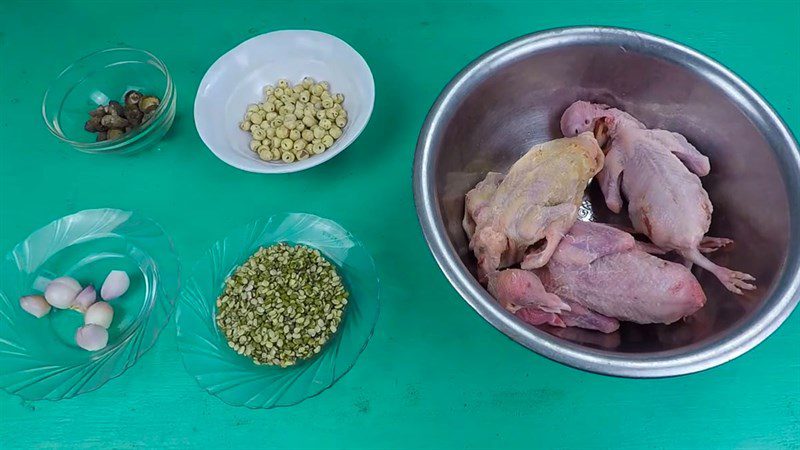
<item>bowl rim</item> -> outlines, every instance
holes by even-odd
[[[183,310],[187,291],[182,289],[178,297],[174,319],[175,323],[177,346],[181,361],[185,370],[205,392],[218,399],[229,406],[239,407],[243,406],[252,410],[283,408],[293,406],[318,396],[332,387],[354,367],[374,336],[376,326],[380,317],[381,307],[381,282],[378,267],[373,256],[364,243],[343,226],[336,221],[309,213],[282,211],[241,224],[235,227],[226,234],[212,243],[193,264],[186,286],[190,285],[191,281],[208,256],[214,257],[214,248],[225,245],[225,241],[232,236],[245,231],[256,225],[265,225],[270,223],[274,220],[284,220],[292,216],[299,216],[330,224],[342,231],[353,243],[362,248],[369,261],[375,276],[374,296],[375,312],[370,321],[370,329],[365,339],[351,361],[348,362],[341,373],[316,392],[290,403],[276,403],[269,405],[253,405],[237,402],[211,391],[211,386],[201,382],[201,375],[191,369],[186,357],[187,353],[183,341],[186,331],[181,332],[180,317],[185,314]],[[340,270],[339,264],[333,263]],[[293,370],[294,366],[290,366],[289,370]],[[321,356],[323,352],[313,358]],[[209,300],[214,303],[214,298]],[[212,325],[217,328],[216,323]]]
[[[12,389],[5,385],[0,386],[0,390],[30,401],[38,401],[43,400],[55,402],[60,400],[73,398],[100,389],[110,381],[122,376],[140,360],[142,356],[155,346],[165,327],[170,321],[179,300],[182,287],[181,273],[182,269],[181,261],[171,237],[158,222],[143,213],[130,210],[106,207],[84,209],[59,217],[37,228],[5,252],[5,257],[16,253],[25,243],[43,230],[69,218],[86,213],[100,213],[105,212],[128,213],[126,221],[133,217],[143,222],[147,222],[160,232],[165,239],[169,250],[175,260],[175,271],[176,281],[175,296],[162,321],[153,328],[153,337],[152,342],[137,349],[135,357],[127,362],[118,372],[109,376],[92,388],[60,396],[50,396],[49,394],[39,398],[33,398]],[[124,351],[126,347],[130,345],[142,325],[150,320],[154,307],[149,307],[144,314],[139,314],[134,323],[120,338],[116,345],[110,345],[98,351],[88,353],[89,357],[81,366],[88,367],[99,362],[103,364],[103,359],[113,352],[118,353]],[[5,296],[1,291],[0,295]]]
[[[210,65],[200,82],[195,96],[193,112],[196,131],[205,145],[218,159],[235,168],[252,173],[273,174],[293,173],[312,168],[330,160],[351,146],[366,128],[373,112],[375,99],[375,84],[372,72],[364,57],[347,42],[336,36],[318,30],[302,29],[286,29],[284,30],[277,30],[253,36],[238,44],[220,56]],[[202,91],[208,86],[210,73],[215,67],[223,65],[233,52],[251,41],[281,34],[313,35],[327,39],[342,45],[352,51],[362,65],[363,72],[369,79],[369,86],[370,98],[365,110],[366,114],[366,120],[360,128],[354,130],[350,142],[333,151],[327,150],[319,155],[314,155],[303,161],[296,161],[292,163],[284,164],[261,161],[263,163],[256,166],[248,166],[228,157],[223,150],[214,148],[209,142],[207,137],[198,126],[201,121],[198,109]]]
[[[499,64],[504,58],[531,49],[539,50],[561,45],[570,40],[576,45],[632,37],[640,47],[634,46],[634,50],[684,66],[695,65],[721,80],[726,94],[736,97],[736,103],[749,107],[744,113],[761,129],[770,128],[774,135],[764,136],[774,148],[777,143],[790,149],[785,168],[789,171],[786,181],[787,192],[800,191],[800,150],[791,132],[769,103],[744,81],[720,63],[705,55],[684,45],[656,35],[629,29],[613,27],[580,26],[550,29],[525,35],[497,46],[472,61],[448,83],[429,110],[418,138],[413,167],[413,188],[418,218],[427,244],[438,265],[452,286],[473,309],[499,331],[518,343],[554,361],[579,369],[599,374],[635,378],[652,378],[676,376],[699,372],[725,363],[747,352],[771,335],[792,312],[800,299],[800,250],[789,254],[783,273],[768,297],[771,304],[760,317],[734,324],[726,336],[708,342],[650,354],[635,358],[630,354],[588,348],[553,336],[548,333],[525,324],[503,309],[474,278],[461,260],[448,237],[439,208],[434,177],[435,162],[431,152],[439,138],[438,125],[449,117],[447,110],[459,104],[463,86],[486,75],[486,67]],[[795,205],[790,221],[790,248],[800,248],[800,217],[796,217],[799,205]]]
[[[156,124],[165,116],[172,107],[175,97],[175,90],[174,83],[166,65],[157,57],[148,51],[131,47],[114,47],[90,53],[74,61],[63,69],[59,73],[50,83],[43,97],[41,108],[42,117],[50,133],[63,142],[69,144],[76,149],[83,152],[96,154],[113,153],[141,139],[157,128]],[[61,132],[60,128],[53,125],[47,116],[47,102],[52,93],[53,85],[58,80],[81,63],[101,55],[121,51],[130,51],[140,53],[154,61],[156,66],[164,75],[166,79],[166,85],[159,105],[146,127],[137,130],[112,141],[88,142],[76,141],[68,138]]]

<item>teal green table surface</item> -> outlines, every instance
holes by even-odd
[[[483,51],[523,34],[559,26],[595,24],[636,28],[680,41],[722,62],[758,89],[797,134],[800,129],[800,2],[781,2],[557,2],[471,3],[287,2],[119,1],[111,2],[0,2],[0,242],[4,252],[37,228],[61,216],[86,208],[111,207],[135,210],[157,220],[172,237],[186,270],[218,239],[240,224],[280,211],[305,211],[338,221],[360,238],[374,255],[382,281],[382,311],[373,338],[354,368],[329,390],[298,405],[269,411],[230,407],[202,390],[184,369],[177,351],[174,322],[166,326],[157,344],[128,371],[96,391],[60,402],[27,402],[0,391],[0,448],[70,447],[235,448],[387,448],[800,448],[800,314],[795,313],[772,337],[747,354],[723,366],[691,376],[657,380],[618,379],[586,373],[554,363],[519,346],[486,323],[452,289],[431,257],[418,225],[411,188],[412,161],[419,128],[436,96],[454,74]],[[342,37],[364,56],[374,73],[377,97],[371,122],[358,140],[342,154],[317,168],[290,175],[260,175],[239,171],[218,160],[202,143],[193,124],[193,97],[204,72],[216,58],[245,39],[274,29],[318,29]],[[85,155],[59,143],[46,129],[40,113],[44,90],[61,69],[89,51],[127,45],[151,51],[167,64],[178,88],[178,112],[174,127],[158,148],[132,157]]]

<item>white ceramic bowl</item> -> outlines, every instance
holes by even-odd
[[[350,145],[364,129],[372,113],[374,102],[374,80],[368,65],[360,54],[339,38],[322,32],[307,30],[285,30],[268,33],[251,38],[226,53],[211,66],[201,81],[195,100],[194,112],[196,128],[202,140],[217,157],[232,166],[246,171],[262,173],[283,173],[300,171],[320,164],[332,158]],[[341,137],[326,152],[295,163],[270,162],[262,161],[249,148],[250,134],[238,128],[249,104],[263,102],[263,87],[285,78],[295,84],[308,75],[319,81],[328,81],[332,92],[345,94],[344,107],[348,114],[348,122]]]

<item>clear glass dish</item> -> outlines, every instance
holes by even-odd
[[[29,400],[58,400],[75,396],[98,388],[110,379],[120,375],[153,345],[173,310],[179,289],[179,261],[170,240],[156,223],[135,213],[113,209],[96,209],[82,211],[59,219],[34,232],[4,257],[0,267],[0,388]],[[83,324],[83,316],[76,311],[52,309],[48,315],[38,319],[24,311],[19,304],[19,297],[40,293],[49,280],[62,276],[72,276],[83,285],[92,284],[99,289],[110,270],[125,270],[131,279],[130,289],[120,298],[113,300],[114,318],[109,330],[109,346],[94,353],[78,348],[74,340],[75,330]]]
[[[187,371],[195,377],[200,386],[230,405],[263,408],[292,405],[318,394],[332,385],[350,369],[369,341],[379,314],[379,282],[373,260],[363,245],[341,226],[332,221],[307,214],[281,214],[247,224],[213,245],[209,252],[195,265],[191,277],[182,292],[176,315],[178,345]],[[350,294],[341,325],[330,341],[314,357],[285,368],[255,364],[252,360],[233,351],[216,324],[216,300],[222,291],[225,279],[260,247],[280,242],[306,245],[317,249],[336,265]]]
[[[46,91],[42,107],[42,113],[47,126],[51,133],[77,150],[97,154],[130,154],[149,148],[161,140],[173,123],[176,109],[176,94],[172,79],[165,65],[151,53],[141,50],[129,48],[114,48],[93,53],[80,59],[63,70]],[[157,95],[162,101],[149,122],[115,140],[96,142],[96,134],[84,131],[84,124],[89,118],[88,112],[113,100],[123,103],[123,95],[130,90],[137,90],[147,95]]]

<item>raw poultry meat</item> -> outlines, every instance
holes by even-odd
[[[748,282],[755,279],[750,275],[719,266],[701,254],[731,243],[730,239],[705,237],[711,223],[712,204],[698,177],[707,175],[710,170],[709,161],[680,134],[661,129],[648,129],[631,115],[606,105],[577,101],[567,109],[561,119],[561,129],[565,136],[581,135],[587,131],[594,131],[599,142],[607,143],[605,166],[597,177],[608,206],[613,212],[620,212],[622,205],[622,193],[627,198],[629,215],[635,229],[647,235],[654,244],[664,249],[676,251],[689,261],[711,272],[731,291],[738,294],[756,287]]]
[[[607,225],[579,221],[573,226],[562,240],[547,266],[535,271],[547,292],[554,294],[569,305],[576,303],[601,315],[643,324],[654,323],[671,323],[692,314],[705,304],[706,298],[699,283],[685,266],[658,258],[639,249],[632,235]]]
[[[558,326],[565,326],[557,314],[563,311],[569,311],[571,308],[557,296],[546,292],[540,280],[533,272],[520,269],[506,269],[489,275],[488,282],[488,290],[503,307],[511,313],[516,314],[522,310],[527,317],[523,319],[534,325],[547,323]]]
[[[563,312],[558,316],[563,320],[566,327],[573,327],[600,331],[604,333],[611,333],[615,331],[619,328],[619,321],[612,317],[608,317],[600,314],[587,308],[583,305],[577,302],[566,299],[562,300],[572,308],[567,312]]]
[[[506,269],[489,275],[488,290],[504,308],[526,322],[532,325],[538,325],[547,324],[560,327],[577,327],[601,331],[608,334],[618,329],[619,325],[617,320],[597,314],[577,302],[562,299],[551,293],[547,293],[539,278],[531,271],[520,269]]]
[[[465,201],[465,213],[462,223],[463,227],[467,234],[470,241],[475,233],[476,225],[475,219],[480,220],[483,214],[487,213],[490,209],[486,209],[490,204],[493,197],[500,183],[501,183],[505,175],[495,172],[489,172],[484,179],[478,183],[475,187],[466,194]]]
[[[591,132],[587,132],[575,137],[559,139],[536,145],[512,166],[506,176],[492,172],[466,195],[463,226],[470,239],[469,245],[478,260],[478,274],[480,282],[485,282],[490,274],[499,269],[520,263],[523,269],[537,268],[546,264],[564,234],[576,220],[581,199],[588,182],[603,166],[603,154]],[[543,238],[546,242],[542,249],[533,249]]]

